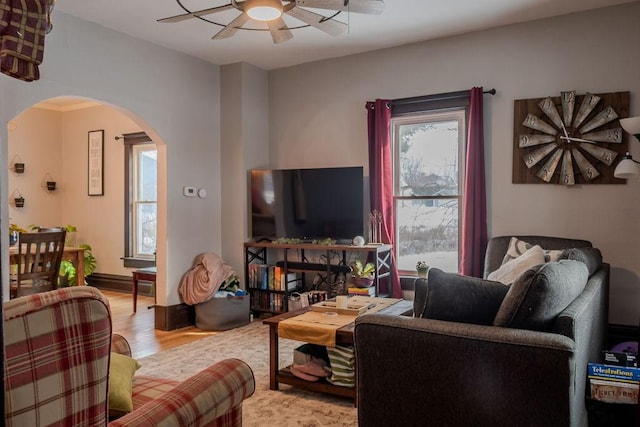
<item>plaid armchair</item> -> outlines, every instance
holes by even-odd
[[[97,289],[90,287],[74,287],[22,297],[4,303],[5,383],[5,425],[10,426],[72,425],[77,426],[179,426],[240,426],[242,422],[242,402],[255,392],[255,381],[250,367],[238,359],[228,359],[211,366],[183,382],[140,376],[134,377],[133,386],[134,411],[108,424],[108,370],[111,351],[130,355],[129,345],[123,337],[114,334],[112,345],[111,322],[108,301]]]

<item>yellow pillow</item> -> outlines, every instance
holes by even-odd
[[[133,410],[132,392],[132,381],[134,373],[140,366],[136,360],[128,356],[113,352],[111,352],[111,357],[109,369],[109,377],[108,392],[109,404],[109,418],[117,418],[123,416]]]

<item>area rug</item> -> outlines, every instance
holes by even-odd
[[[249,427],[280,426],[284,427],[349,426],[357,426],[357,411],[352,400],[320,394],[281,384],[279,391],[269,391],[269,327],[258,320],[243,327],[219,333],[215,335],[149,356],[139,360],[141,367],[137,373],[179,380],[183,380],[216,362],[226,358],[238,358],[249,364],[254,373],[256,381],[256,393],[243,403],[243,425]],[[294,340],[280,339],[279,352],[280,367],[285,367],[292,363],[294,348],[302,344]]]

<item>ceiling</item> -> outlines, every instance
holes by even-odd
[[[391,0],[385,0],[385,10],[379,15],[367,15],[342,12],[335,18],[349,25],[347,33],[334,37],[309,26],[293,30],[294,39],[275,45],[267,31],[239,31],[231,38],[216,40],[210,38],[223,27],[196,19],[191,19],[177,23],[158,23],[158,19],[185,13],[176,0],[57,0],[55,10],[87,20],[126,34],[220,65],[244,62],[269,70],[330,58],[343,56],[504,25],[630,2],[631,0]],[[179,0],[188,10],[195,11],[228,4],[230,0]],[[232,10],[205,17],[221,24],[228,24],[239,12]],[[285,21],[288,26],[299,26],[301,22],[286,16]],[[329,16],[331,11],[319,9],[308,9]]]

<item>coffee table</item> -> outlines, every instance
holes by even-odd
[[[356,396],[356,388],[352,388],[333,385],[327,381],[322,379],[316,382],[305,381],[295,376],[290,372],[289,367],[283,369],[279,369],[279,345],[278,326],[279,322],[296,316],[310,310],[310,306],[303,309],[274,316],[263,320],[263,324],[269,325],[269,335],[270,365],[269,369],[271,390],[278,390],[281,383],[290,385],[312,391],[334,395],[353,399],[355,402]],[[396,315],[411,315],[413,307],[413,301],[402,300],[380,311],[375,314]],[[353,322],[338,329],[336,333],[336,344],[341,345],[353,345],[354,341],[354,328],[355,324]]]

